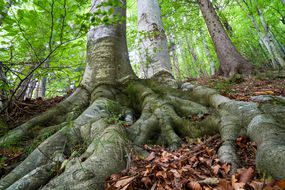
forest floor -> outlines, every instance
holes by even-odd
[[[239,137],[236,141],[238,152],[242,162],[242,168],[234,175],[229,174],[230,165],[220,163],[217,155],[217,151],[221,143],[219,136],[212,136],[199,139],[188,139],[182,147],[175,151],[169,151],[163,147],[156,146],[152,147],[145,145],[143,148],[150,153],[145,157],[135,154],[129,154],[128,168],[121,172],[110,176],[106,181],[106,186],[108,190],[115,190],[119,189],[123,190],[142,189],[160,190],[181,189],[192,189],[196,190],[205,189],[222,189],[226,190],[237,189],[252,189],[256,190],[267,189],[285,189],[285,180],[275,181],[265,178],[256,172],[254,162],[256,149],[256,145],[244,137]],[[285,72],[261,72],[250,78],[246,78],[236,77],[230,80],[226,80],[223,78],[209,78],[189,79],[188,82],[197,85],[203,85],[217,90],[223,95],[233,99],[244,101],[252,101],[255,96],[268,95],[285,96]],[[17,126],[38,114],[54,106],[63,100],[65,97],[54,97],[56,98],[45,100],[41,99],[20,101],[14,102],[9,112],[1,115],[8,123],[8,129],[0,129],[0,136],[9,130]],[[33,148],[37,146],[40,141],[39,139],[35,142],[28,139],[17,146],[3,149],[0,148],[0,177],[6,174],[28,155]]]

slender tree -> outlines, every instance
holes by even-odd
[[[220,70],[222,75],[227,76],[232,76],[238,73],[243,74],[248,74],[251,72],[252,68],[251,64],[240,54],[232,43],[224,28],[220,21],[210,0],[198,0],[199,6],[208,28],[210,34],[214,43],[215,49],[220,62]]]
[[[211,76],[214,76],[216,73],[215,68],[215,64],[211,55],[210,50],[205,37],[204,33],[202,29],[199,29],[202,39],[204,49],[205,55],[206,53],[206,57],[210,65],[210,68]]]
[[[249,19],[250,19],[260,39],[260,42],[262,46],[264,46],[267,51],[268,55],[271,60],[272,66],[275,69],[280,68],[278,67],[284,68],[285,66],[285,53],[280,45],[277,41],[264,17],[262,10],[260,10],[258,6],[258,2],[255,0],[250,4],[254,4],[256,12],[257,12],[260,23],[260,25],[257,20],[254,16],[252,12],[251,8],[248,2],[247,1],[243,1],[244,5],[245,5],[246,9],[243,7],[241,3],[237,0],[237,2],[241,8],[246,14]]]

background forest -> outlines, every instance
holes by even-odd
[[[1,15],[0,44],[0,55],[1,89],[18,99],[43,97],[50,97],[64,94],[78,85],[85,67],[86,54],[86,34],[91,24],[103,22],[108,22],[108,15],[105,21],[97,19],[89,13],[90,2],[75,0],[22,1],[12,0],[8,1],[0,0]],[[274,54],[262,39],[267,35],[282,52],[284,62],[285,28],[285,7],[281,0],[264,1],[252,0],[248,1],[238,0],[232,1],[218,0],[213,2],[215,8],[221,21],[225,28],[227,33],[239,52],[258,68],[278,68]],[[219,67],[219,63],[209,34],[204,20],[197,4],[189,0],[174,1],[170,0],[160,1],[161,13],[166,34],[168,38],[168,46],[171,57],[173,73],[177,79],[183,80],[194,77],[210,76],[216,73]],[[138,74],[141,62],[139,45],[141,41],[141,35],[137,28],[137,8],[135,0],[129,0],[127,7],[127,39],[131,62],[134,69]]]

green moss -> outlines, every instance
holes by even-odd
[[[24,149],[24,152],[29,153],[30,153],[45,140],[56,132],[57,132],[57,128],[49,128],[51,129],[46,128],[48,129],[43,129],[36,138],[32,140],[31,144]]]

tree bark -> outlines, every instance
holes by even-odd
[[[39,97],[44,98],[46,94],[46,87],[48,78],[45,76],[39,81],[39,88],[37,93],[37,97]],[[43,69],[48,69],[49,67],[49,63],[50,59],[49,58],[46,62],[45,64],[44,62]]]
[[[212,58],[208,45],[206,41],[206,39],[204,33],[202,29],[200,29],[200,33],[202,37],[202,40],[203,44],[205,53],[210,66],[210,70],[211,76],[214,76],[216,73],[215,68],[215,64]]]
[[[166,75],[173,84],[173,79],[171,70],[171,62],[167,44],[167,38],[164,29],[161,17],[159,5],[157,0],[138,0],[138,29],[142,36],[140,36],[142,45],[141,48],[142,55],[143,61],[142,59],[143,64],[141,66],[141,78],[150,78],[158,73],[162,72],[169,73]]]
[[[172,64],[174,69],[173,69],[177,80],[180,82],[181,80],[181,74],[179,62],[177,55],[177,52],[176,51],[178,47],[177,46],[177,45],[171,42],[171,48],[170,46],[171,51],[170,49],[172,56]]]
[[[215,49],[220,62],[220,66],[221,74],[225,76],[232,76],[236,74],[250,74],[252,67],[250,63],[240,54],[232,43],[221,23],[210,0],[199,0],[199,6],[204,18],[208,28],[210,34],[214,43]]]

